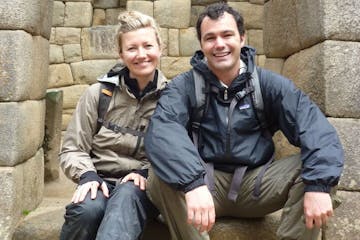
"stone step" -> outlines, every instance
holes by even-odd
[[[60,177],[56,180],[45,184],[44,198],[40,205],[33,211],[28,214],[16,228],[13,236],[13,240],[58,240],[61,227],[64,221],[65,206],[70,202],[71,197],[76,185],[69,180],[60,172]],[[269,240],[276,239],[276,230],[279,223],[281,211],[280,211],[260,219],[244,219],[224,218],[218,219],[210,234],[211,240],[241,240],[264,239]],[[166,225],[159,222],[155,221],[149,224],[146,229],[144,235],[143,240],[170,240],[170,235]]]
[[[13,236],[13,240],[58,240],[59,238],[61,227],[64,221],[63,217],[65,210],[64,206],[69,202],[68,198],[60,198],[46,197],[37,209],[29,214],[17,227]],[[250,219],[250,220],[226,218],[218,219],[210,234],[211,240],[238,240],[265,239],[269,240],[276,239],[276,230],[280,217],[279,212],[260,219]],[[169,240],[170,236],[166,226],[159,222],[151,222],[145,231],[143,240]]]

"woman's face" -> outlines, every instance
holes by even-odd
[[[152,81],[154,76],[155,70],[159,62],[160,57],[161,53],[160,47],[156,39],[156,35],[154,29],[150,27],[145,27],[147,28],[142,28],[122,34],[121,38],[121,45],[122,52],[119,54],[124,63],[128,68],[130,72],[130,77],[135,78],[139,81]]]

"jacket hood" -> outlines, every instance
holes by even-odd
[[[122,80],[120,83],[121,76],[123,76],[128,69],[125,65],[120,62],[115,65],[110,69],[108,73],[97,78],[98,82],[106,82],[111,83],[116,85],[114,86],[120,86],[124,84]],[[158,73],[157,89],[164,89],[168,80],[167,79],[159,69],[157,69]]]
[[[191,59],[190,63],[194,69],[204,74],[212,74],[209,68],[208,67],[207,61],[202,51],[198,50]],[[249,46],[245,46],[241,48],[241,53],[240,57],[243,62],[247,65],[247,71],[251,73],[253,72],[255,65],[255,58],[256,52],[255,48]]]

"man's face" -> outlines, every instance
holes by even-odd
[[[201,33],[200,45],[204,54],[207,59],[209,68],[216,74],[225,71],[238,71],[240,64],[240,55],[241,49],[244,45],[245,41],[245,37],[240,35],[234,17],[226,12],[216,20],[213,20],[207,16],[203,20],[200,27]]]

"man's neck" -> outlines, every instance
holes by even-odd
[[[247,68],[246,64],[241,60],[238,68],[235,68],[228,71],[217,71],[219,72],[213,71],[213,72],[218,79],[220,81],[227,86],[230,86],[233,80],[240,74],[244,72],[246,72]]]

